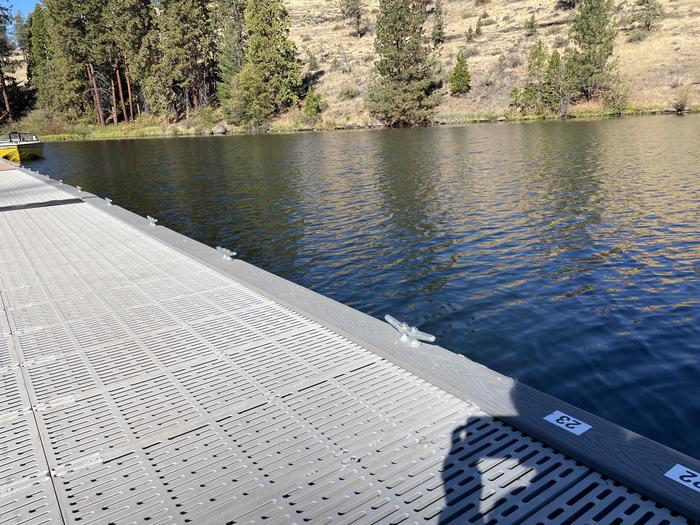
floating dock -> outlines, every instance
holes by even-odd
[[[0,172],[0,458],[0,524],[181,524],[296,523],[363,524],[438,523],[677,524],[700,520],[700,462],[526,386],[435,345],[407,346],[391,326],[174,232],[97,196],[8,164]]]

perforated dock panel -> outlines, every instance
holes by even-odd
[[[0,212],[0,287],[3,309],[0,320],[0,523],[42,524],[51,523],[97,524],[374,523],[685,523],[684,519],[396,366],[313,321],[236,282],[108,214],[86,204],[76,204]]]
[[[43,204],[52,204],[69,201],[74,201],[77,199],[65,191],[36,178],[30,176],[18,170],[2,170],[0,174],[0,210],[11,207],[32,206]]]

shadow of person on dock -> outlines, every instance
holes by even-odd
[[[520,523],[526,516],[526,506],[532,499],[539,498],[544,493],[531,485],[554,469],[552,456],[543,451],[540,444],[499,419],[482,413],[478,413],[466,419],[464,424],[453,429],[450,437],[449,450],[443,461],[442,474],[444,498],[443,505],[437,522],[441,525],[455,524],[462,525],[472,524],[483,525],[499,523]],[[511,394],[517,413],[517,382]]]
[[[675,517],[697,519],[699,507],[692,500],[698,498],[690,491],[680,494],[672,481],[663,476],[670,466],[681,465],[689,471],[700,471],[700,461],[668,448],[626,429],[588,414],[587,419],[598,433],[596,437],[575,446],[576,452],[565,442],[569,435],[561,428],[565,421],[577,420],[562,413],[566,420],[550,424],[543,419],[555,410],[540,393],[516,381],[509,392],[510,404],[504,403],[502,413],[492,417],[478,410],[461,425],[453,429],[450,437],[444,436],[449,452],[444,456],[441,472],[442,486],[435,489],[442,492],[441,507],[437,521],[438,525],[500,524],[589,523],[593,521],[605,523],[640,523],[653,514],[663,523],[670,523]],[[507,422],[516,417],[530,425],[540,420],[543,426],[532,435],[519,430]],[[576,415],[575,408],[561,401],[557,406]],[[568,454],[583,455],[582,463],[571,458]],[[668,508],[658,504],[669,499]],[[612,480],[620,476],[622,485]],[[560,431],[567,436],[556,436]]]

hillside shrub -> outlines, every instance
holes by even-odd
[[[690,87],[685,87],[678,92],[674,100],[673,105],[674,110],[678,113],[682,113],[686,111],[689,107],[690,103]]]
[[[534,36],[537,32],[537,24],[533,13],[530,18],[526,20],[525,25],[525,33],[527,37]]]
[[[313,90],[309,90],[304,100],[302,109],[305,119],[308,124],[315,124],[321,121],[321,113],[326,107],[326,105],[322,99],[321,94]]]
[[[360,91],[356,86],[347,85],[342,87],[339,93],[339,100],[351,100],[356,98],[360,95]]]
[[[467,63],[467,59],[464,52],[461,49],[458,54],[456,63],[450,78],[450,88],[453,96],[462,96],[468,93],[471,88],[471,78]]]
[[[619,77],[614,79],[611,87],[604,92],[603,100],[605,108],[607,109],[616,115],[621,115],[628,109],[631,91],[629,83],[626,79]]]

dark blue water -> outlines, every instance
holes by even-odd
[[[700,457],[700,116],[630,118],[622,120],[489,125],[454,128],[364,131],[317,134],[166,139],[47,144],[46,159],[32,164],[35,169],[107,197],[139,214],[152,214],[163,224],[211,245],[221,244],[236,250],[248,261],[379,318],[388,312],[437,335],[439,344],[686,453]]]

